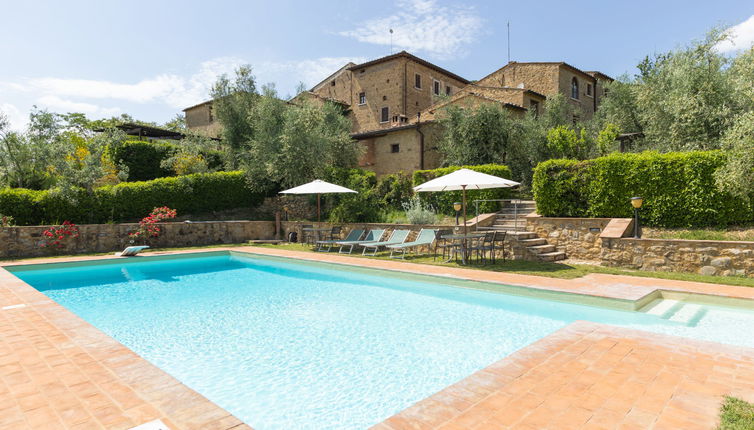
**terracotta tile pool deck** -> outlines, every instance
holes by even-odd
[[[724,395],[733,395],[754,402],[754,350],[580,321],[571,324],[427,398],[373,427],[379,430],[425,429],[712,429],[716,426],[718,409]],[[0,267],[0,429],[127,429],[160,418],[170,429],[251,429],[247,425]],[[692,293],[701,295],[754,300],[754,288],[599,274],[570,280],[391,261],[253,247],[215,248],[192,251],[160,252],[149,255],[228,250],[442,276],[639,303],[657,294]],[[89,256],[0,262],[0,266],[114,258]]]

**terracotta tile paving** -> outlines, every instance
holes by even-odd
[[[587,322],[577,322],[448,387],[372,428],[386,430],[413,429],[611,429],[714,429],[722,394],[732,394],[754,402],[754,350],[655,334]],[[158,418],[173,429],[250,429],[247,425],[10,274],[0,267],[0,308],[20,304],[25,307],[0,310],[0,429],[126,429]],[[754,299],[753,288],[623,276],[594,274],[569,280],[458,268],[431,267],[430,274],[614,299],[632,303],[660,290],[749,299]],[[427,265],[255,247],[240,247],[167,252],[161,254],[230,250],[427,274]],[[72,257],[0,263],[4,265],[92,260],[113,257]]]
[[[754,349],[741,348],[580,321],[572,324],[549,336],[528,346],[426,399],[373,427],[377,430],[434,429],[665,429],[714,429],[717,424],[717,414],[724,395],[734,395],[754,402]]]

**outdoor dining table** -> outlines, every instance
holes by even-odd
[[[329,228],[302,228],[302,231],[305,232],[310,233],[314,233],[315,237],[315,243],[320,240],[320,234],[323,233],[327,233],[331,231],[333,229]]]
[[[459,242],[459,245],[461,249],[462,259],[462,264],[466,264],[468,256],[468,244],[469,240],[481,238],[485,236],[486,232],[471,232],[466,234],[460,233],[456,233],[442,236],[443,239],[451,240],[455,242]],[[450,262],[451,258],[445,262]]]

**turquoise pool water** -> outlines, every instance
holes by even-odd
[[[707,305],[690,326],[655,316],[446,286],[441,278],[426,278],[426,282],[403,279],[388,272],[360,273],[334,267],[224,254],[172,259],[117,260],[110,264],[59,266],[53,269],[21,268],[13,270],[14,274],[255,428],[260,429],[365,429],[480,369],[578,319],[754,347],[754,337],[741,335],[754,332],[754,313]]]

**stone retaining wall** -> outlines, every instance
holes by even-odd
[[[80,237],[70,240],[63,249],[42,248],[43,233],[50,226],[28,226],[0,228],[0,258],[13,258],[73,254],[116,252],[132,244],[128,234],[137,228],[138,224],[94,224],[79,226]],[[159,224],[162,229],[161,237],[150,239],[147,244],[154,247],[180,247],[235,243],[241,243],[251,239],[272,239],[274,235],[274,221],[213,221],[211,222],[194,222],[188,223],[180,222]]]
[[[647,239],[622,238],[618,239],[602,239],[601,261],[603,265],[633,268],[638,270],[689,272],[707,275],[721,275],[754,276],[754,242],[665,239]]]
[[[650,271],[670,271],[695,273],[707,275],[733,275],[754,277],[754,242],[640,238],[626,237],[632,235],[633,224],[623,219],[622,232],[611,236],[603,233],[610,222],[616,220],[608,218],[554,218],[531,216],[527,218],[528,230],[536,233],[558,249],[565,252],[569,260],[594,262],[605,266],[620,267]]]
[[[536,233],[539,237],[547,240],[550,245],[554,245],[557,250],[565,252],[568,258],[575,260],[599,261],[602,249],[601,233],[612,218],[554,218],[534,216],[527,216],[527,230]]]

